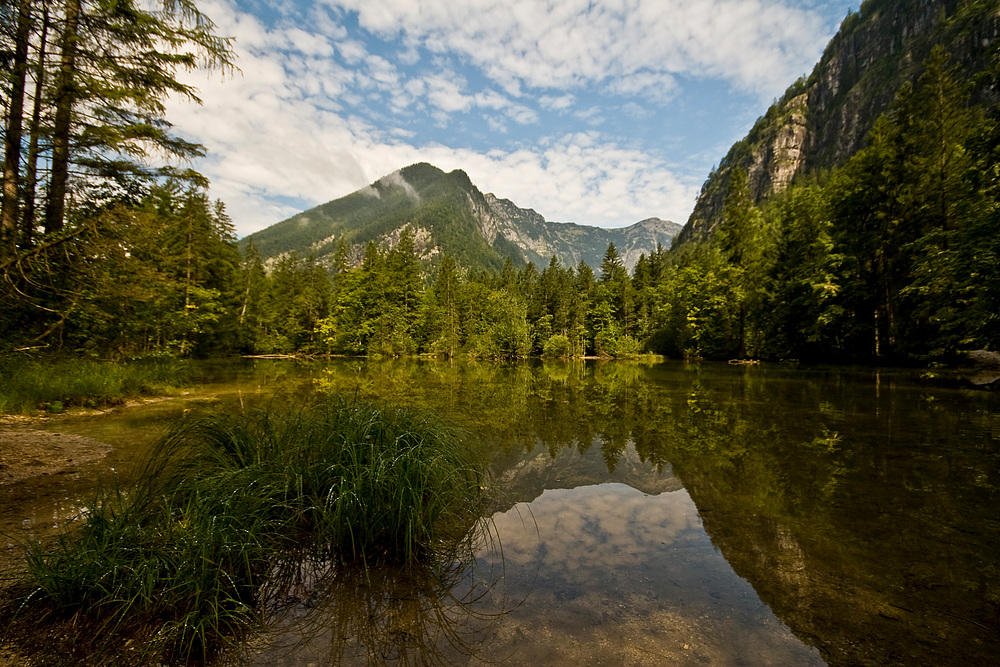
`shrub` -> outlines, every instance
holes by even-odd
[[[568,337],[561,334],[557,334],[548,338],[543,347],[542,356],[547,357],[561,358],[571,356],[571,345]]]

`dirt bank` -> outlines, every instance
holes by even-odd
[[[10,423],[0,423],[0,485],[7,484],[42,475],[48,475],[70,470],[84,463],[106,456],[113,448],[109,445],[87,437],[36,430],[26,424]]]

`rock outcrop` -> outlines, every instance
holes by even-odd
[[[1000,30],[1000,5],[956,0],[866,0],[858,13],[849,14],[808,78],[799,80],[760,118],[745,138],[736,144],[707,179],[688,222],[674,240],[674,245],[709,237],[719,221],[732,168],[739,167],[745,171],[756,202],[783,191],[796,176],[840,166],[864,146],[866,137],[877,117],[887,110],[903,84],[919,77],[924,62],[935,45],[943,45],[977,85],[972,98],[989,106],[997,105],[1000,92],[974,76],[989,65]]]

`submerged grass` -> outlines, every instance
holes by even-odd
[[[287,413],[264,411],[184,420],[165,436],[131,485],[101,494],[78,529],[48,545],[34,544],[28,549],[28,575],[21,584],[20,608],[6,613],[16,629],[71,625],[76,628],[73,661],[115,653],[115,661],[203,661],[242,637],[300,572],[303,561],[334,568],[344,564],[409,566],[452,557],[475,533],[486,498],[485,461],[461,434],[428,412],[334,399]],[[141,640],[142,650],[124,654],[119,651],[128,639]]]
[[[181,360],[169,358],[144,359],[125,362],[107,362],[79,359],[43,359],[9,358],[0,360],[0,413],[24,414],[39,409],[57,411],[70,406],[96,406],[112,404],[137,396],[166,394],[187,381],[189,374],[189,365]]]

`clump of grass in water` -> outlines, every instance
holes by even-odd
[[[144,644],[138,660],[203,661],[243,636],[306,561],[324,564],[398,565],[425,564],[437,557],[452,558],[463,543],[469,548],[485,502],[485,460],[459,433],[425,411],[335,400],[283,414],[262,410],[243,415],[215,415],[181,422],[160,443],[132,486],[104,494],[93,506],[82,526],[48,546],[34,545],[28,551],[29,584],[14,624],[37,626],[72,618],[80,636],[101,643],[82,647],[85,654],[114,654],[129,637]]]

